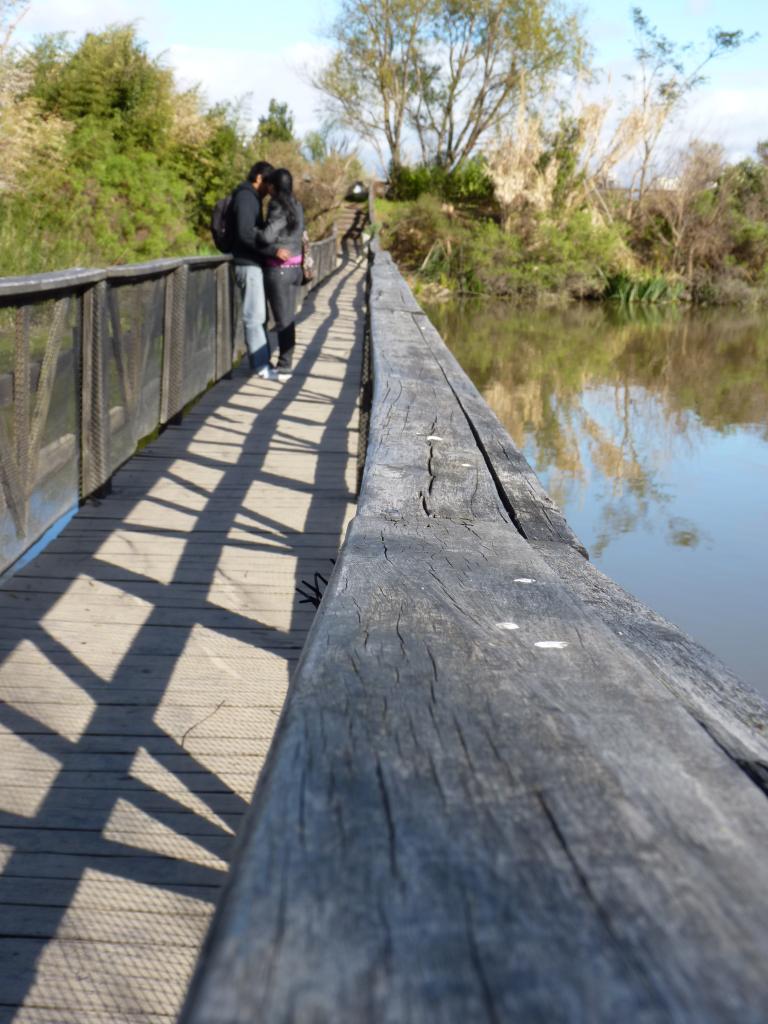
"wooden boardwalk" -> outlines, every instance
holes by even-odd
[[[184,419],[118,472],[111,497],[85,505],[57,540],[0,590],[0,1024],[162,1024],[176,1020],[227,866],[232,843],[264,760],[314,609],[298,600],[295,585],[319,572],[327,576],[354,507],[364,271],[348,265],[310,296],[299,320],[297,372],[285,386],[236,375],[213,388]]]

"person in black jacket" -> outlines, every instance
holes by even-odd
[[[257,226],[262,227],[262,201],[267,192],[266,178],[273,170],[273,166],[263,160],[252,165],[247,178],[234,192],[229,214],[233,237],[232,249],[235,278],[241,293],[243,326],[250,367],[258,376],[268,380],[277,380],[277,371],[273,370],[269,362],[270,352],[265,328],[266,316],[266,304],[263,278],[262,263],[266,257],[276,251],[275,247],[268,247],[256,240],[254,233]]]
[[[277,369],[278,379],[283,382],[290,380],[295,342],[295,318],[302,278],[302,243],[304,228],[304,212],[301,204],[293,194],[293,179],[288,169],[280,168],[269,173],[265,179],[270,200],[264,227],[254,228],[254,242],[266,253],[263,263],[264,282],[266,293],[275,323],[279,349]]]

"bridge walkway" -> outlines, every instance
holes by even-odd
[[[284,386],[236,373],[210,390],[176,428],[172,426],[117,473],[110,497],[87,503],[52,544],[0,590],[0,1024],[164,1024],[176,1019],[227,868],[232,844],[262,765],[314,611],[297,596],[296,585],[328,574],[354,507],[364,288],[364,269],[346,264],[308,298],[298,321],[297,370]]]

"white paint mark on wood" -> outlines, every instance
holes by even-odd
[[[535,643],[535,647],[546,649],[563,649],[567,647],[568,643],[564,641],[539,641]]]
[[[524,584],[532,584],[536,582],[536,579],[522,577],[520,578],[515,578],[513,582]]]
[[[442,441],[443,439],[441,436],[437,435],[428,435],[426,439],[429,441]]]
[[[520,628],[518,624],[510,621],[505,622],[501,622],[497,624],[499,628],[507,630],[516,630]]]

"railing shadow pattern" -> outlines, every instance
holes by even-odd
[[[355,482],[354,415],[359,385],[363,283],[360,269],[344,268],[306,301],[298,333],[312,331],[291,380],[282,387],[238,378],[211,390],[179,428],[171,428],[117,474],[112,496],[86,505],[56,542],[0,590],[0,750],[5,769],[0,792],[0,900],[4,905],[0,943],[0,1022],[153,1022],[174,1021],[226,869],[231,845],[279,713],[289,667],[297,658],[313,613],[298,604],[294,587],[314,571],[326,572],[339,546]]]

